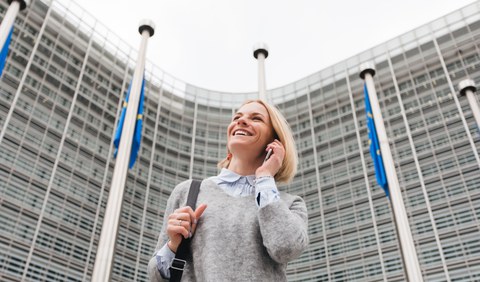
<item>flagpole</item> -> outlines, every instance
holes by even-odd
[[[372,110],[373,117],[379,141],[382,158],[387,178],[393,212],[396,223],[397,233],[399,237],[402,255],[408,281],[413,282],[423,281],[421,270],[415,247],[415,246],[402,196],[400,187],[392,155],[377,96],[373,79],[375,74],[375,70],[372,64],[367,63],[360,66],[360,77],[365,81]]]
[[[266,100],[266,96],[265,67],[265,60],[268,56],[268,48],[266,44],[262,43],[257,43],[254,47],[253,56],[257,59],[258,63],[258,83],[259,99]]]
[[[152,21],[148,20],[144,20],[140,22],[139,31],[142,37],[140,48],[138,54],[136,67],[134,71],[129,99],[124,122],[122,134],[118,150],[117,159],[115,165],[104,218],[91,282],[102,282],[111,281],[111,276],[115,249],[124,191],[128,169],[129,161],[136,121],[142,83],[143,82],[145,63],[145,57],[148,38],[154,35],[154,25]]]
[[[19,11],[23,10],[30,4],[30,0],[8,0],[9,6],[5,15],[0,25],[0,49],[2,49],[13,25],[16,17]]]
[[[475,97],[475,93],[477,89],[473,80],[471,79],[465,79],[460,82],[458,86],[460,90],[459,92],[461,96],[466,96],[470,106],[476,122],[477,126],[477,130],[479,130],[480,132],[480,108],[477,102]]]

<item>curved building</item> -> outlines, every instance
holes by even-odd
[[[300,159],[299,171],[292,183],[280,188],[304,197],[308,207],[310,244],[307,250],[287,268],[289,281],[406,281],[392,213],[384,193],[377,184],[368,145],[362,81],[359,77],[359,64],[368,61],[374,63],[377,71],[374,80],[423,276],[426,281],[480,281],[480,135],[466,97],[458,96],[458,83],[468,77],[480,85],[480,2],[477,2],[295,82],[267,91],[267,96],[286,116],[294,132]],[[114,36],[73,2],[50,0],[33,0],[29,7],[18,15],[4,72],[0,83],[0,281],[90,281],[109,192],[114,164],[112,138],[124,95],[133,74],[137,51]],[[155,247],[167,199],[175,184],[190,178],[203,178],[217,173],[216,162],[226,154],[225,130],[234,110],[244,99],[256,97],[257,93],[225,93],[199,88],[169,76],[151,62],[147,62],[143,138],[137,162],[128,173],[113,267],[113,281],[147,281],[146,267]],[[5,14],[8,4],[4,0],[0,4],[0,16]]]

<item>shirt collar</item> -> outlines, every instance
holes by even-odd
[[[248,183],[253,186],[254,185],[255,175],[251,175],[243,176],[236,173],[226,168],[222,168],[220,173],[218,176],[218,178],[222,181],[226,182],[231,183],[238,181],[239,179],[243,177],[246,178]]]

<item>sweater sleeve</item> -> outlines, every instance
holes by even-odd
[[[286,263],[298,257],[308,245],[309,241],[308,234],[308,216],[305,203],[301,197],[283,194],[280,201],[271,203],[259,209],[258,217],[263,243],[271,258],[279,263]],[[287,201],[284,200],[285,196],[290,199]]]
[[[162,228],[158,240],[154,254],[150,260],[148,266],[148,271],[149,277],[151,282],[156,281],[169,281],[161,277],[158,267],[156,255],[159,250],[166,244],[168,240],[168,236],[166,230],[168,221],[166,220],[173,211],[178,208],[185,204],[186,200],[186,194],[188,190],[190,183],[189,181],[185,181],[176,186],[172,192],[167,202],[166,208],[164,214]]]

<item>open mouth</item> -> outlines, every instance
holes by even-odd
[[[236,130],[235,132],[234,130],[233,136],[251,136],[253,135],[248,132],[244,130]]]

